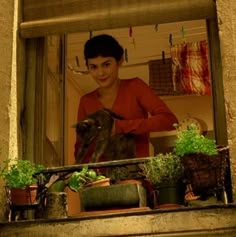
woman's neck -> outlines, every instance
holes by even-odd
[[[101,98],[104,97],[108,97],[116,95],[119,89],[120,83],[120,79],[118,79],[112,86],[103,88],[99,88],[98,93],[99,93],[99,97]]]

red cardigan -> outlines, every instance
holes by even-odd
[[[149,156],[149,133],[156,131],[165,131],[174,129],[173,124],[178,122],[176,117],[165,104],[145,82],[137,77],[132,79],[121,80],[120,87],[116,98],[112,108],[112,111],[122,116],[126,120],[116,120],[115,125],[116,129],[116,133],[130,133],[135,134],[136,152],[137,157],[145,157]],[[80,121],[83,117],[104,107],[98,97],[98,89],[97,89],[81,97],[78,112],[78,121]],[[93,152],[92,147],[88,152],[82,163],[89,163],[89,158]],[[76,155],[80,145],[78,136],[75,145],[74,155]]]

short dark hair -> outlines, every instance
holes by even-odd
[[[94,58],[99,56],[106,57],[113,57],[118,61],[120,61],[121,60],[123,56],[124,50],[123,48],[115,38],[110,35],[105,34],[101,34],[93,37],[86,42],[84,48],[84,57],[86,62],[86,66],[88,63],[88,59],[90,58]]]

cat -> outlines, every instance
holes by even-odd
[[[135,151],[135,146],[134,137],[131,133],[125,134],[118,134],[111,136],[114,119],[124,119],[115,113],[108,109],[105,108],[88,115],[80,121],[75,125],[77,134],[81,141],[81,146],[77,153],[76,159],[76,163],[80,163],[85,155],[91,143],[95,140],[95,148],[90,161],[94,163],[99,162],[99,158],[103,155],[109,160],[116,160],[128,158],[133,158],[136,156]]]

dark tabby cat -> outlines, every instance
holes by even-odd
[[[135,144],[134,139],[132,134],[118,134],[111,137],[112,126],[113,128],[114,119],[122,119],[120,116],[107,109],[102,109],[91,114],[87,116],[76,124],[76,132],[80,139],[82,143],[78,151],[76,159],[76,163],[80,163],[86,152],[90,144],[95,140],[95,149],[93,154],[91,158],[91,162],[98,162],[100,157],[103,155],[109,160],[115,160],[135,157]]]

